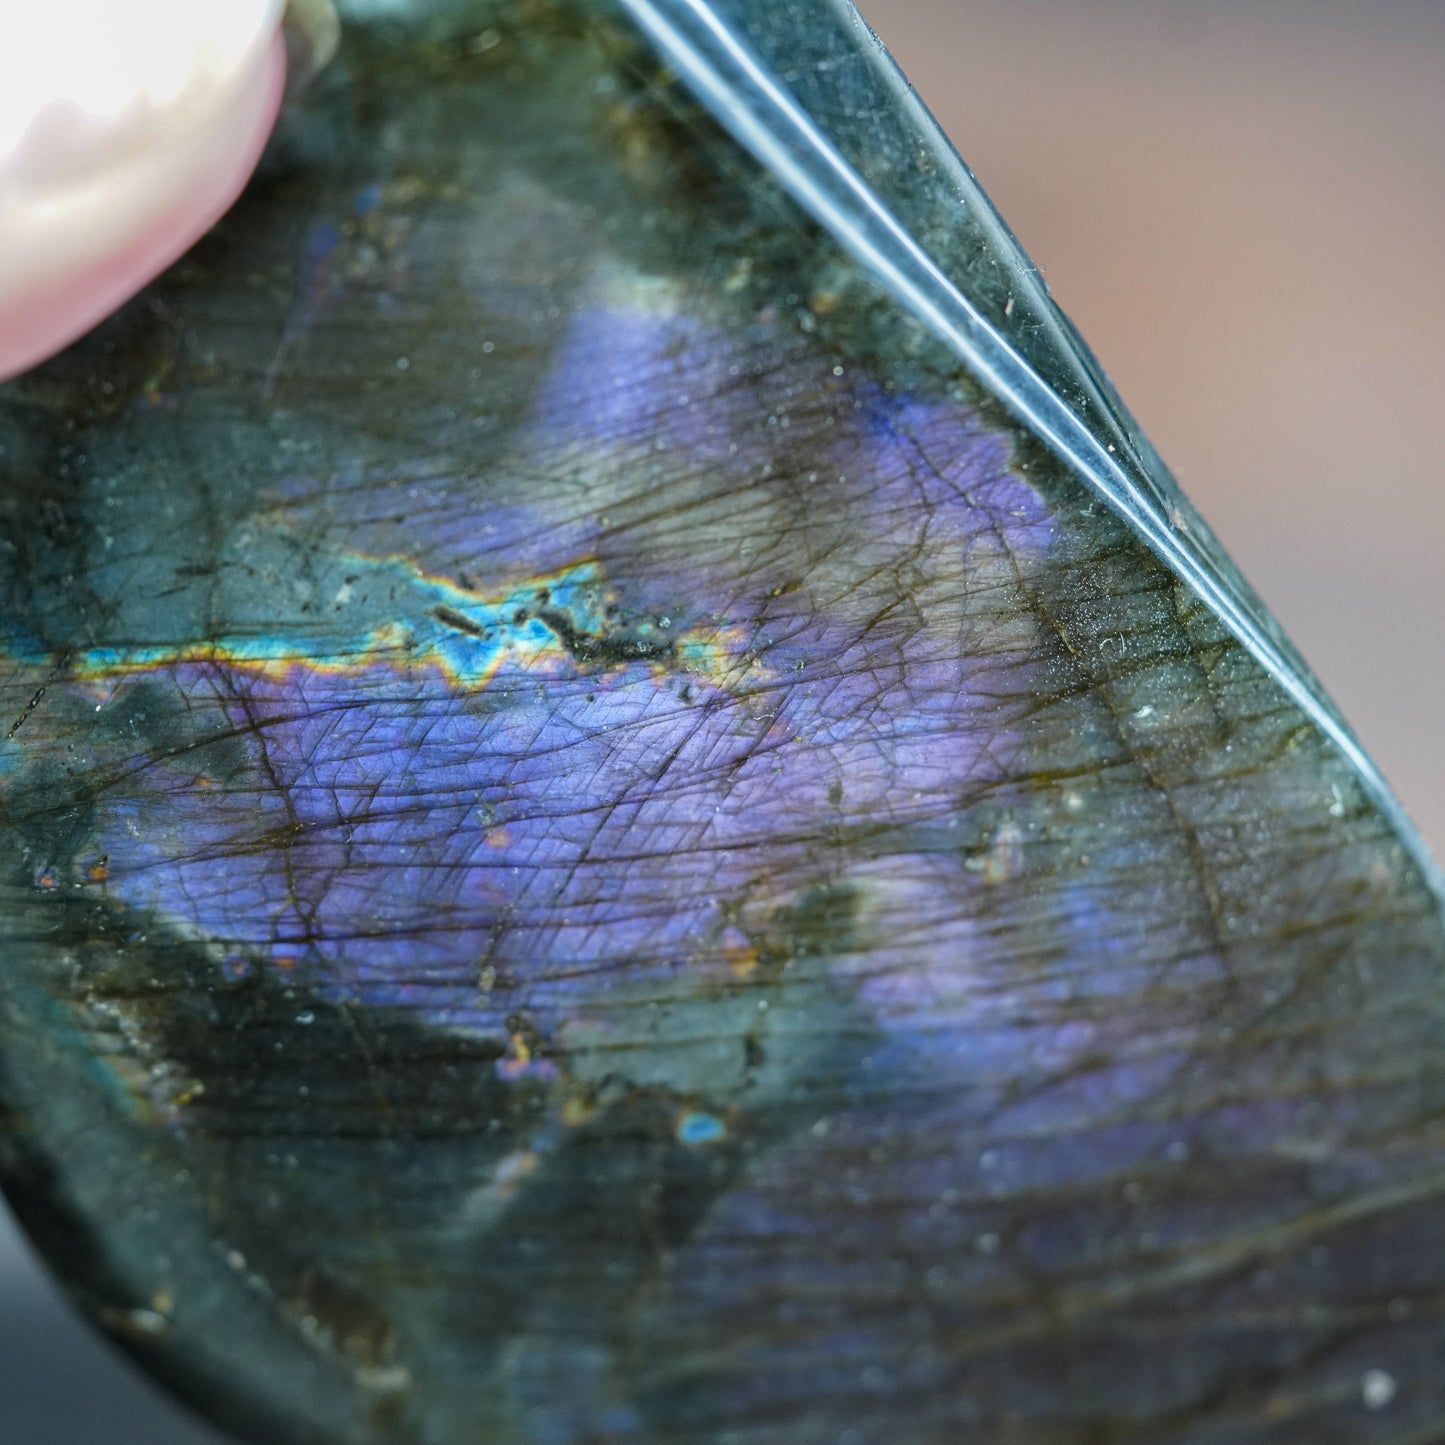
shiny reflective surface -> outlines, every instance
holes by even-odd
[[[622,29],[537,21],[445,30],[417,49],[363,35],[243,218],[110,333],[11,394],[5,442],[13,467],[5,800],[15,958],[4,996],[13,1181],[32,1225],[135,1350],[261,1438],[384,1439],[954,1439],[964,1425],[1000,1439],[1307,1439],[1363,1427],[1369,1371],[1400,1379],[1433,1348],[1430,1315],[1439,918],[1397,842],[1332,750],[1110,513],[1020,433],[674,91]],[[1428,1426],[1436,1406],[1418,1366],[1393,1419]]]

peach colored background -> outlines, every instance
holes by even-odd
[[[1445,508],[1445,7],[1438,0],[864,0],[866,10],[994,197],[1184,483],[1333,690],[1436,847],[1445,852],[1445,777],[1436,746],[1445,705],[1445,576],[1439,563]],[[0,1445],[204,1445],[214,1437],[181,1420],[61,1313],[11,1239],[0,1238]]]
[[[1438,853],[1445,853],[1445,771],[1438,748],[1445,705],[1445,147],[1445,5],[1429,0],[862,0],[862,7],[997,203],[1166,459],[1342,706]]]

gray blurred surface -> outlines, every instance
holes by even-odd
[[[219,1437],[187,1419],[56,1298],[53,1286],[17,1238],[8,1212],[0,1210],[0,1389],[0,1441],[5,1445],[218,1445]]]
[[[864,8],[970,162],[1184,484],[1352,718],[1437,851],[1445,850],[1445,773],[1436,762],[1436,721],[1445,711],[1445,575],[1437,560],[1445,524],[1445,277],[1438,258],[1445,218],[1445,8],[1437,0],[868,0]],[[217,1439],[174,1411],[62,1309],[4,1219],[0,1217],[0,1445],[204,1445]]]

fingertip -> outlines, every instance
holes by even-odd
[[[228,209],[249,179],[275,123],[285,87],[286,62],[276,0],[254,0],[251,32],[230,31],[220,36],[201,21],[190,34],[175,32],[187,22],[173,0],[154,0],[127,17],[134,24],[164,25],[173,63],[165,74],[135,75],[134,89],[117,88],[114,67],[104,78],[112,93],[101,100],[79,63],[65,93],[49,93],[28,116],[10,114],[12,144],[6,150],[0,133],[0,379],[10,377],[51,356],[103,319],[179,256]],[[125,55],[151,57],[140,34]],[[53,25],[30,45],[43,45],[57,34]],[[89,36],[92,51],[104,37]]]

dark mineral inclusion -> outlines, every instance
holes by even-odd
[[[80,1302],[154,1371],[247,1440],[425,1445],[1102,1445],[1106,1442],[1423,1442],[1445,1434],[1445,995],[1440,907],[1354,771],[1202,605],[1072,473],[1023,432],[699,110],[621,16],[583,6],[356,5],[342,55],[285,127],[246,202],[191,258],[96,336],[0,398],[0,1164],[12,1201]]]

